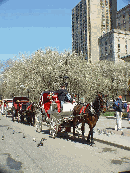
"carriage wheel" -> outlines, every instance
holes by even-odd
[[[42,115],[40,111],[36,111],[38,112],[35,114],[35,124],[36,130],[37,132],[41,132],[42,130]]]
[[[14,108],[12,110],[12,120],[14,123],[14,119],[16,112]]]
[[[18,113],[17,120],[18,124],[20,121],[20,114]]]
[[[51,119],[50,126],[50,134],[55,140],[56,135],[57,137],[58,129],[58,125],[54,119]]]
[[[27,112],[26,115],[27,119],[27,123],[30,124],[32,123],[32,119],[30,118],[32,118],[30,112]]]
[[[12,120],[14,123],[14,115],[12,113]]]
[[[8,113],[7,109],[5,113],[6,115],[7,118]]]
[[[24,122],[24,117],[25,116],[21,115],[21,122]]]

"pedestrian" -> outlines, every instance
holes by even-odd
[[[118,130],[116,131],[121,130],[122,116],[122,96],[119,96],[114,103],[113,107],[116,112],[116,123],[115,130]]]
[[[125,110],[126,113],[127,111],[127,102],[125,101],[123,105],[123,107]]]
[[[127,107],[128,119],[130,125],[130,102],[128,102]]]

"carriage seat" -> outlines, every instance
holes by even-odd
[[[76,104],[73,104],[69,102],[65,102],[63,105],[63,112],[68,112],[72,111],[75,105]],[[60,114],[61,110],[61,103],[59,99],[58,100],[58,95],[56,94],[52,96],[52,98],[55,102],[56,104],[57,102],[58,111]]]
[[[55,102],[57,104],[58,112],[60,113],[61,108],[61,104],[59,98],[58,100],[58,95],[56,94],[52,96],[52,98]]]
[[[63,112],[68,112],[72,111],[75,105],[69,102],[65,102],[63,105]]]

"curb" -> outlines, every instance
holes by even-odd
[[[93,139],[96,141],[102,143],[107,144],[111,146],[112,146],[126,150],[130,151],[130,147],[121,145],[122,144],[118,144],[104,140],[96,138]]]
[[[112,116],[106,116],[107,119],[116,119],[116,117]],[[128,120],[128,118],[122,118],[122,120]]]

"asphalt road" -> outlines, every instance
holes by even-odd
[[[91,146],[83,143],[79,139],[76,143],[76,141],[67,140],[62,138],[57,138],[55,139],[49,138],[49,133],[48,126],[44,125],[41,133],[35,132],[35,128],[31,126],[11,121],[11,118],[3,116],[0,115],[0,173],[45,173],[43,172],[50,173],[54,172],[61,173],[66,173],[73,172],[77,173],[81,172],[90,173],[116,173],[122,171],[126,171],[130,170],[130,151],[118,148],[102,143],[95,141],[95,145]],[[43,146],[37,146],[41,139],[42,138],[46,138],[43,142]],[[35,138],[36,142],[32,140]]]

